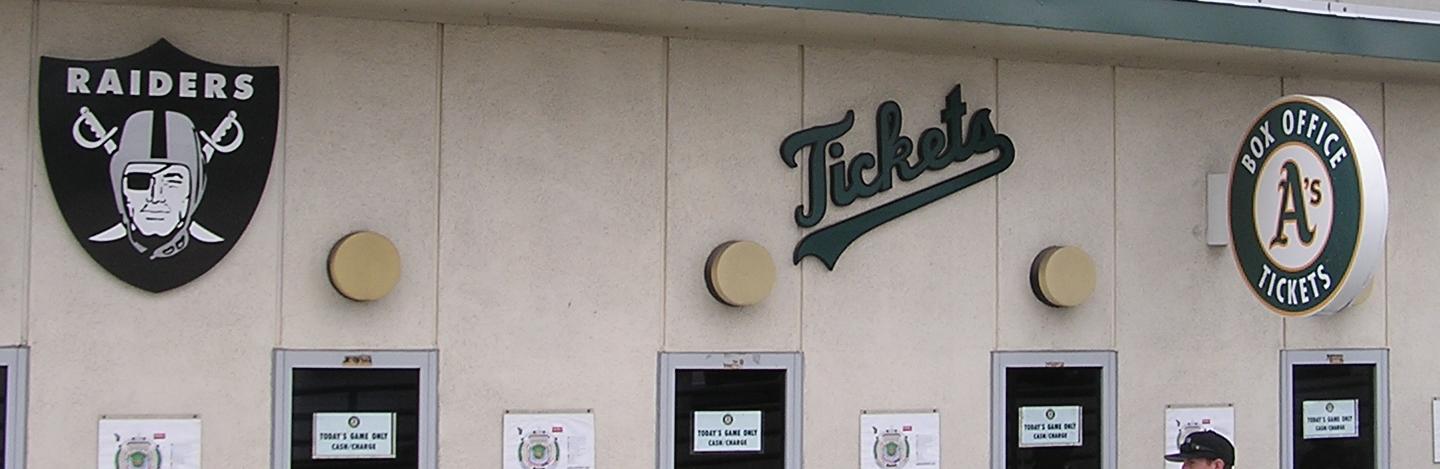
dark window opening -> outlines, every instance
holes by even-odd
[[[1025,367],[1005,368],[1006,469],[1100,469],[1102,453],[1102,428],[1103,376],[1101,367],[1030,368]],[[1067,446],[1019,448],[1020,436],[1019,418],[1020,408],[1037,406],[1081,406],[1082,446]]]
[[[361,369],[295,368],[293,372],[291,418],[291,469],[418,469],[419,397],[420,373],[419,369]],[[392,412],[396,413],[395,459],[312,459],[313,414],[318,412]]]
[[[785,469],[786,402],[786,370],[711,370],[681,369],[675,371],[674,456],[676,469]],[[694,452],[694,413],[698,411],[761,411],[761,452]]]
[[[1378,455],[1376,449],[1376,367],[1372,364],[1293,365],[1292,434],[1294,445],[1294,469],[1359,469],[1378,467]],[[1303,403],[1307,401],[1358,399],[1357,411],[1359,436],[1354,438],[1329,438],[1303,439],[1304,426]]]

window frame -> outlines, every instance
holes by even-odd
[[[0,366],[6,366],[6,384],[9,388],[6,393],[5,442],[5,457],[2,463],[4,469],[24,469],[26,460],[26,422],[28,398],[28,364],[29,348],[24,346],[12,346],[8,347],[0,347]]]
[[[437,375],[438,353],[434,350],[310,350],[276,349],[274,353],[272,443],[272,469],[289,469],[291,457],[293,390],[293,370],[297,368],[324,369],[417,369],[419,373],[418,464],[420,469],[437,469],[438,435]],[[347,356],[370,356],[371,363],[361,366],[343,364]]]
[[[1331,357],[1338,354],[1343,364],[1375,365],[1375,406],[1376,420],[1375,425],[1376,463],[1378,468],[1389,468],[1390,428],[1390,414],[1388,349],[1306,349],[1306,350],[1281,350],[1280,416],[1281,420],[1281,469],[1294,469],[1294,452],[1295,444],[1293,432],[1294,365],[1322,365],[1333,364]]]
[[[798,352],[733,353],[678,352],[663,352],[659,355],[658,372],[657,453],[656,464],[659,469],[674,469],[675,409],[675,371],[681,370],[786,370],[786,409],[785,465],[786,469],[801,469],[803,461],[803,355]]]
[[[1104,407],[1101,412],[1101,469],[1117,469],[1118,446],[1117,371],[1118,360],[1116,351],[992,351],[991,400],[991,469],[1005,469],[1008,461],[1005,445],[1008,439],[1007,419],[1012,418],[1006,410],[1005,398],[1008,388],[1005,378],[1005,371],[1010,368],[1085,367],[1101,367],[1102,391],[1101,402]]]

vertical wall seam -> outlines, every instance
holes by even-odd
[[[30,323],[33,316],[32,300],[34,248],[33,242],[35,226],[34,217],[36,198],[33,193],[37,190],[35,176],[37,155],[35,149],[38,144],[35,137],[37,133],[38,75],[37,65],[39,58],[39,0],[31,0],[29,72],[27,79],[27,93],[25,121],[26,159],[26,190],[25,219],[27,228],[24,237],[25,255],[22,289],[22,321],[19,340],[20,344],[29,344]]]
[[[1282,327],[1281,334],[1281,349],[1284,350],[1289,348],[1289,340],[1288,327],[1290,322],[1290,318],[1280,317]],[[1277,97],[1283,97],[1286,93],[1286,79],[1283,75],[1278,77],[1279,88],[1278,90]]]
[[[1000,269],[1000,187],[1003,178],[996,176],[994,187],[994,239],[993,294],[994,322],[992,323],[993,335],[992,350],[998,350],[1000,345]],[[996,111],[992,116],[996,128],[1001,127],[1002,114],[999,78],[999,58],[992,58],[992,69],[995,98],[994,107]]]
[[[1118,66],[1111,65],[1112,95],[1111,99],[1112,109],[1111,125],[1112,129],[1112,216],[1111,224],[1112,238],[1112,249],[1110,262],[1112,295],[1111,314],[1111,350],[1118,350],[1118,327],[1120,308],[1118,264],[1119,250],[1118,236],[1119,220],[1119,165],[1118,156],[1119,152],[1118,137]]]
[[[443,150],[444,122],[443,118],[444,94],[444,63],[445,23],[437,23],[436,28],[435,103],[435,115],[434,148],[436,159],[435,165],[436,169],[434,183],[435,191],[434,272],[433,336],[432,345],[439,349],[439,333],[441,329],[440,307],[441,289],[441,248],[443,197]]]
[[[668,280],[669,242],[670,227],[668,215],[670,198],[669,181],[670,177],[669,168],[671,144],[670,113],[670,94],[671,90],[670,61],[671,38],[667,35],[663,40],[662,48],[663,98],[664,117],[663,128],[664,140],[662,170],[662,210],[661,214],[662,228],[662,240],[661,299],[660,348],[663,351],[668,349],[668,319],[669,293]]]
[[[806,87],[805,83],[806,69],[806,47],[802,44],[797,46],[798,60],[797,66],[798,70],[799,109],[798,118],[799,128],[805,129],[805,101]],[[799,279],[799,306],[797,338],[797,347],[799,351],[804,352],[806,302],[805,287],[805,269],[803,264],[797,264]],[[802,171],[799,177],[801,183],[799,187],[798,200],[804,200],[806,184],[806,174]],[[798,238],[800,230],[798,227],[794,230]]]
[[[287,161],[290,155],[288,151],[289,127],[288,105],[290,80],[292,72],[291,65],[291,27],[294,15],[285,12],[282,33],[282,61],[284,68],[282,75],[283,79],[280,87],[283,130],[279,145],[286,150],[280,162],[279,179],[279,197],[278,248],[280,255],[276,256],[276,279],[277,283],[276,306],[276,346],[284,347],[284,304],[285,278],[284,269],[285,249],[285,226],[287,201],[286,181]]]
[[[434,334],[432,343],[435,350],[435,364],[436,382],[435,399],[436,417],[432,425],[436,440],[434,453],[435,467],[440,467],[441,454],[439,447],[441,415],[438,411],[443,396],[439,378],[442,356],[440,352],[439,333],[441,329],[441,303],[442,219],[443,198],[444,130],[444,68],[445,23],[436,23],[436,35],[437,45],[436,50],[435,141],[436,168],[435,179],[435,211],[434,254]]]
[[[1387,349],[1391,345],[1390,334],[1390,271],[1390,256],[1389,231],[1387,228],[1387,236],[1383,243],[1385,291],[1382,297],[1383,302],[1382,309],[1384,317],[1384,345]],[[1383,156],[1387,154],[1390,147],[1388,107],[1387,86],[1385,82],[1380,82],[1381,100],[1381,134],[1383,147],[1382,152],[1382,164]]]

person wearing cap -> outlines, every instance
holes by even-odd
[[[1234,448],[1231,442],[1222,435],[1213,431],[1207,430],[1188,434],[1178,446],[1178,453],[1164,455],[1167,461],[1182,463],[1181,469],[1232,469],[1234,465]]]

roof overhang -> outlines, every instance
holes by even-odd
[[[233,9],[466,24],[505,24],[622,31],[669,36],[792,43],[822,46],[859,47],[1050,62],[1083,63],[1235,73],[1440,83],[1440,25],[1343,12],[1328,14],[1295,8],[1256,8],[1243,5],[1246,0],[584,0],[98,0],[102,3],[117,3]],[[1266,4],[1334,4],[1309,0],[1266,0]]]

